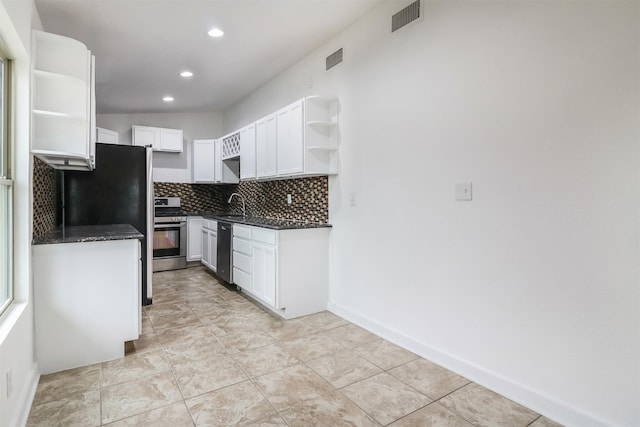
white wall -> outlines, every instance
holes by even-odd
[[[153,158],[154,166],[154,182],[191,182],[192,143],[194,139],[210,139],[222,136],[222,116],[218,113],[212,112],[210,113],[182,113],[146,114],[98,114],[96,118],[97,126],[119,132],[119,143],[131,145],[132,137],[131,126],[136,125],[182,129],[184,140],[184,150],[181,154],[154,152]]]
[[[39,376],[34,356],[33,301],[31,289],[31,229],[32,225],[31,190],[31,157],[29,153],[30,116],[29,91],[30,80],[29,53],[31,28],[41,29],[40,20],[33,1],[10,1],[2,0],[0,4],[0,36],[6,43],[14,61],[14,85],[15,107],[13,121],[13,128],[15,141],[14,158],[14,302],[0,318],[0,427],[24,425],[26,421]],[[7,397],[6,374],[9,370],[12,374],[13,392]]]
[[[390,35],[390,16],[407,2],[387,1],[339,36],[224,113],[225,131],[235,129],[308,94],[335,94],[341,99],[340,175],[330,180],[330,220],[332,224],[331,309],[350,319],[562,423],[575,426],[640,426],[640,341],[639,220],[640,4],[634,1],[598,2],[425,2],[424,19]],[[454,201],[454,184],[473,181],[473,202]],[[325,74],[324,56],[343,46],[345,62]],[[357,195],[357,206],[349,207],[348,194]]]

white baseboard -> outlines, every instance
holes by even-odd
[[[16,412],[12,421],[11,426],[26,426],[39,381],[40,376],[37,361],[33,366],[27,387],[24,387],[24,391],[20,397],[19,402],[20,409]]]
[[[532,410],[568,427],[604,427],[614,425],[593,415],[547,396],[528,387],[473,363],[414,339],[400,332],[338,304],[331,301],[328,305],[328,310],[371,332],[384,338],[391,342],[435,363],[508,398]]]

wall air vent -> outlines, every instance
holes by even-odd
[[[336,51],[327,57],[326,58],[326,71],[327,71],[332,68],[339,64],[343,61],[343,48],[341,48]]]
[[[421,14],[421,0],[417,0],[408,6],[394,14],[392,17],[392,33],[400,29],[410,23],[420,18]]]

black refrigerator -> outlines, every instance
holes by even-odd
[[[153,201],[152,156],[152,147],[129,146],[97,143],[95,154],[96,158],[95,169],[91,171],[69,171],[59,172],[57,182],[60,201],[58,215],[62,226],[89,225],[130,224],[145,236],[141,243],[142,263],[142,304],[147,305],[152,303],[153,217],[154,212]]]

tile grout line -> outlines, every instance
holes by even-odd
[[[229,388],[247,381],[256,389],[269,405],[272,411],[271,415],[244,421],[255,422],[275,417],[289,425],[281,414],[302,402],[314,400],[335,392],[352,404],[378,424],[382,424],[366,410],[361,407],[344,393],[344,389],[381,374],[386,373],[409,389],[431,401],[427,404],[388,423],[394,423],[424,409],[436,402],[445,410],[462,420],[472,423],[455,410],[441,404],[443,399],[475,383],[464,378],[468,382],[434,400],[394,375],[391,371],[421,358],[417,355],[412,359],[386,369],[357,353],[357,349],[385,338],[372,334],[376,338],[355,344],[344,344],[332,337],[338,337],[334,331],[343,327],[358,326],[343,319],[346,323],[339,323],[327,328],[325,323],[318,327],[318,322],[307,321],[307,316],[300,318],[300,323],[296,323],[304,332],[299,335],[293,327],[293,335],[289,336],[288,330],[279,335],[280,329],[262,322],[261,313],[267,314],[276,321],[286,322],[288,320],[277,318],[241,293],[226,289],[218,291],[220,283],[214,277],[214,282],[203,285],[204,281],[210,281],[209,277],[198,276],[194,279],[187,279],[184,274],[176,275],[174,279],[162,281],[157,287],[161,290],[160,295],[169,299],[167,302],[160,299],[156,304],[161,306],[158,314],[153,315],[154,311],[143,307],[143,316],[150,330],[144,331],[153,335],[150,339],[159,346],[146,348],[144,343],[141,352],[135,351],[126,356],[143,359],[146,354],[158,351],[167,365],[170,372],[181,399],[152,409],[145,409],[138,413],[111,422],[115,422],[139,416],[143,414],[162,409],[181,402],[186,409],[192,425],[196,425],[194,414],[185,401]],[[209,343],[209,337],[220,349],[220,354],[232,361],[233,366],[241,372],[245,379],[186,398],[177,376],[177,372],[171,361],[168,349],[192,343],[192,347],[197,346],[202,342]],[[285,409],[279,411],[259,386],[257,379],[292,367],[301,366],[311,371],[320,378],[325,386],[318,387],[319,397],[297,401]],[[347,351],[370,364],[380,371],[338,388],[309,365],[313,361],[332,356]],[[253,347],[245,348],[243,344],[226,346],[214,331],[218,327],[215,319],[211,319],[207,316],[228,310],[231,325],[234,314],[240,316],[240,326],[236,331],[241,332],[244,325],[250,327],[252,323],[260,325],[259,332],[270,338],[270,342]],[[236,357],[242,353],[262,349],[274,344],[298,360],[294,365],[282,367],[253,377],[249,375],[249,368],[245,369]],[[193,316],[205,333],[206,338],[199,337],[199,331],[193,340],[190,338],[181,344],[180,332],[167,344],[158,336],[158,331],[190,327],[197,323],[187,323],[157,330],[151,317],[167,317],[170,325],[171,316],[181,316],[186,313]],[[314,336],[321,336],[338,345],[339,349],[308,360],[300,359],[286,347],[286,343]],[[100,404],[99,409],[100,425],[103,425],[104,407],[103,393],[109,387],[143,379],[137,378],[103,386],[106,371],[103,370],[103,363],[99,363],[99,388]],[[352,338],[361,336],[357,330],[350,331],[348,342],[358,342]],[[537,417],[526,425],[530,427],[544,416],[536,413]],[[229,335],[235,333],[235,327],[230,327]],[[172,310],[174,308],[182,306],[184,310]],[[326,323],[333,324],[335,320],[329,319]],[[216,288],[216,292],[203,290]],[[200,300],[211,305],[205,304],[199,305]],[[286,392],[287,400],[291,394]],[[159,373],[155,372],[145,378]],[[195,387],[198,390],[205,387]],[[202,306],[202,310],[195,309]]]

